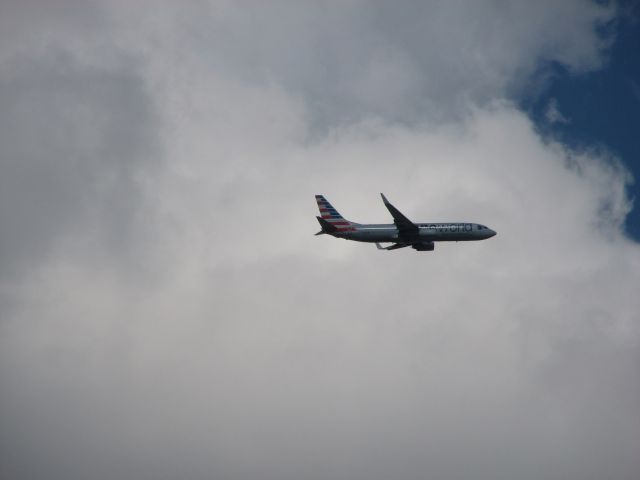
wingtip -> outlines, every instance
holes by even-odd
[[[383,193],[381,192],[380,194],[384,203],[389,203],[387,199]]]

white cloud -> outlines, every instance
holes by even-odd
[[[66,181],[33,183],[11,174],[16,187],[4,202],[48,201],[47,208],[4,208],[2,220],[26,239],[0,251],[22,271],[4,280],[0,351],[0,456],[6,473],[15,478],[361,478],[636,478],[638,471],[638,299],[640,249],[620,231],[630,205],[624,191],[629,174],[604,152],[579,152],[542,140],[524,114],[503,98],[524,83],[540,60],[555,59],[575,68],[597,68],[601,50],[592,23],[607,10],[580,1],[549,9],[512,1],[501,9],[477,3],[428,9],[407,3],[405,11],[371,3],[236,7],[232,4],[139,7],[146,17],[111,4],[102,38],[82,47],[65,40],[67,61],[47,60],[27,49],[25,70],[2,64],[17,80],[0,82],[2,100],[22,115],[16,133],[50,123],[55,129],[28,142],[19,133],[3,136],[2,173],[22,157],[21,167],[43,173],[48,160]],[[478,221],[497,229],[499,236],[482,243],[439,245],[432,254],[378,252],[374,247],[316,236],[314,193],[324,193],[344,215],[358,221],[388,221],[377,192],[384,191],[411,219]],[[46,252],[28,262],[32,249],[26,232],[34,232]],[[449,122],[422,110],[429,105],[439,110]],[[60,192],[68,192],[77,202],[59,203]],[[87,186],[73,176],[78,170],[91,180]]]
[[[278,84],[294,95],[303,97],[312,112],[312,125],[322,131],[372,115],[395,121],[446,120],[465,112],[470,104],[485,104],[497,97],[516,94],[531,86],[531,79],[545,63],[556,62],[577,73],[600,68],[608,39],[598,35],[595,29],[613,18],[616,8],[582,0],[528,2],[520,0],[498,3],[491,1],[416,2],[354,1],[307,3],[279,0],[274,2],[248,1],[239,9],[235,2],[194,2],[177,6],[170,2],[162,8],[151,8],[144,2],[139,4],[134,15],[129,1],[112,15],[114,22],[122,27],[129,46],[141,47],[147,35],[153,41],[147,46],[162,51],[161,60],[176,68],[188,57],[205,63],[211,72],[250,85]]]

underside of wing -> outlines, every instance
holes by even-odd
[[[383,247],[380,243],[376,243],[377,248],[380,250],[393,250],[410,246],[412,244],[404,243],[396,243],[392,245],[387,247]]]
[[[394,206],[389,202],[385,196],[381,192],[381,196],[385,206],[388,210],[394,219],[394,223],[398,229],[399,235],[402,237],[407,238],[416,237],[419,232],[419,227],[412,222]]]
[[[377,248],[380,250],[393,250],[408,247],[410,246],[417,251],[432,251],[436,248],[434,242],[417,242],[415,243],[395,243],[387,247],[383,247],[380,243],[376,243]]]

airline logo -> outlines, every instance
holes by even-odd
[[[316,199],[321,216],[325,220],[336,227],[337,231],[354,231],[356,230],[349,221],[344,219],[334,207],[321,195],[316,195]]]

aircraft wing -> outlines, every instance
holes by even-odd
[[[387,247],[383,247],[380,243],[376,242],[376,245],[379,250],[393,250],[410,246],[412,244],[404,243],[395,243],[392,245]]]
[[[419,229],[417,225],[410,221],[410,220],[388,201],[386,197],[381,193],[382,201],[383,199],[384,204],[394,219],[394,223],[398,229],[400,236],[405,237],[414,237],[418,235]]]

